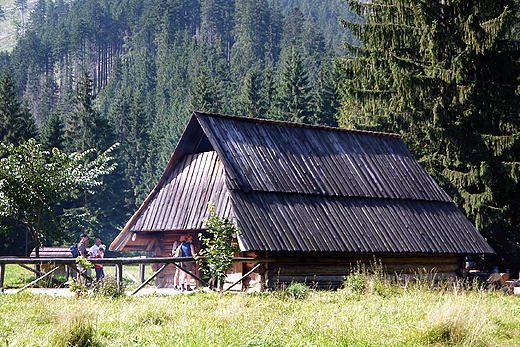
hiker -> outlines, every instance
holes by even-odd
[[[185,239],[180,245],[182,252],[182,257],[193,257],[195,254],[195,250],[193,244],[193,238],[185,233],[182,233],[181,236],[184,234]],[[190,281],[190,277],[186,272],[182,271],[180,275],[180,281],[181,289],[188,291],[192,290],[192,289],[189,283]],[[182,262],[180,266],[185,270],[192,273],[195,267],[193,262]]]
[[[174,242],[172,249],[172,255],[175,257],[181,257],[182,255],[182,250],[180,246],[186,239],[187,234],[185,233],[181,233],[179,240]],[[176,269],[174,276],[174,288],[178,290],[182,290],[180,279],[182,271],[177,266]],[[178,266],[182,265],[180,264],[182,263],[174,263]]]
[[[78,244],[78,248],[79,256],[87,257],[89,253],[87,251],[88,236],[84,233],[80,235],[80,241]],[[81,275],[82,274],[86,276],[87,272],[86,268],[79,264],[77,264],[78,274],[78,281],[83,284],[86,284],[86,278]]]
[[[80,242],[78,243],[78,247],[79,255],[82,256],[87,257],[89,253],[87,251],[88,238],[87,234],[81,234],[80,237]]]
[[[96,238],[95,240],[95,244],[90,248],[89,253],[90,257],[92,258],[96,258],[98,250],[101,244],[101,242],[100,238]]]

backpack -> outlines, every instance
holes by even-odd
[[[181,245],[183,244],[179,244],[179,245],[175,251],[174,253],[174,257],[182,257],[182,249]]]
[[[75,244],[71,246],[70,249],[71,252],[73,257],[75,258],[79,256],[79,251],[78,246],[79,245]]]

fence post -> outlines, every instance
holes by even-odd
[[[116,264],[116,279],[118,287],[118,290],[121,290],[123,281],[123,266],[122,262],[120,262]]]
[[[145,280],[145,264],[139,264],[139,274],[138,279],[139,283],[143,283]]]
[[[3,292],[4,290],[4,286],[5,272],[6,264],[0,264],[0,292]]]

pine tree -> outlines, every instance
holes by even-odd
[[[265,75],[263,85],[262,83],[262,88],[261,92],[265,107],[265,118],[274,118],[275,108],[276,89],[276,85],[272,69],[270,65],[265,71],[264,74]]]
[[[268,38],[269,19],[268,4],[267,0],[236,0],[234,36],[235,34],[235,42],[232,49],[232,64],[235,78],[243,78],[248,70],[253,67],[259,70],[263,69],[263,63],[265,63],[266,51],[266,42]]]
[[[312,115],[310,102],[311,100],[310,87],[308,81],[307,73],[305,69],[299,52],[295,50],[294,54],[287,57],[278,90],[276,101],[276,113],[275,117],[280,120],[304,123],[312,123]]]
[[[41,130],[40,135],[40,141],[44,150],[50,150],[53,148],[58,148],[59,150],[63,150],[64,144],[64,135],[65,137],[64,123],[58,114],[52,114],[47,120]]]
[[[218,94],[215,89],[215,85],[208,75],[204,68],[200,73],[198,80],[192,91],[191,99],[191,103],[193,110],[203,111],[208,112],[218,112],[220,108],[220,104],[221,102]]]
[[[84,70],[81,78],[78,82],[74,91],[75,93],[75,109],[71,115],[68,124],[66,137],[68,150],[72,152],[83,151],[92,148],[96,148],[94,141],[96,122],[95,118],[97,117],[94,107],[94,103],[95,97],[92,90],[92,82],[88,70]]]
[[[0,78],[0,142],[16,145],[32,137],[36,136],[36,128],[32,117],[27,107],[22,102],[18,95],[15,83],[9,71],[5,67]]]
[[[345,90],[347,97],[343,106],[341,123],[346,126],[403,133],[408,145],[417,158],[453,197],[457,204],[473,222],[494,248],[503,266],[520,268],[520,198],[520,138],[519,134],[520,84],[520,65],[517,48],[520,42],[512,35],[519,18],[519,3],[514,1],[484,0],[470,2],[437,0],[433,1],[378,0],[369,2],[347,1],[351,8],[366,19],[365,24],[343,23],[364,43],[362,47],[350,47],[354,57],[344,62],[348,78]]]
[[[338,126],[339,111],[340,111],[342,98],[340,90],[340,80],[342,77],[338,63],[334,62],[331,66],[323,66],[319,74],[318,79],[314,88],[313,101],[313,108],[315,117],[314,122],[317,124],[336,127]]]
[[[265,114],[265,110],[264,101],[262,97],[262,86],[260,85],[260,81],[258,73],[256,69],[252,69],[247,75],[245,79],[241,94],[239,107],[240,111],[239,114],[248,117],[263,118]]]

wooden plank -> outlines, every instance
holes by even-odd
[[[277,127],[271,126],[266,126],[261,129],[264,131],[260,134],[266,142],[266,147],[271,156],[273,165],[272,165],[277,171],[277,176],[279,185],[277,185],[276,191],[293,192],[298,192],[297,182],[292,173],[287,170],[288,166],[286,157],[283,155],[282,144],[280,141],[282,135]]]
[[[161,189],[160,193],[161,197],[156,203],[161,205],[160,206],[157,211],[157,217],[153,225],[153,230],[162,230],[171,229],[168,223],[170,219],[172,207],[174,203],[175,198],[172,194],[176,187],[178,183],[179,173],[182,169],[182,164],[184,164],[186,160],[190,155],[183,157],[180,161],[178,165],[172,167],[168,177],[167,181]]]
[[[226,135],[228,141],[232,141],[232,145],[230,147],[235,153],[235,160],[237,163],[239,168],[248,182],[250,190],[260,190],[265,191],[267,188],[262,176],[266,177],[266,173],[262,169],[261,165],[257,165],[255,161],[255,157],[248,143],[252,139],[246,139],[243,133],[243,126],[240,130],[239,127],[240,123],[230,123]]]
[[[231,195],[236,207],[237,218],[243,223],[246,224],[246,228],[243,228],[242,235],[249,241],[250,249],[259,249],[267,247],[273,247],[278,244],[273,238],[272,231],[273,231],[280,227],[272,221],[270,222],[263,217],[267,216],[271,217],[272,213],[265,213],[260,215],[259,213],[267,209],[261,200],[257,200],[256,195],[249,193],[249,199],[244,199],[243,194],[245,193],[232,191]],[[257,232],[245,235],[247,230],[259,230]],[[237,196],[233,198],[236,194]]]
[[[137,288],[130,294],[133,295],[137,293],[139,291],[153,279],[159,274],[166,268],[168,264],[164,264],[161,268],[152,275],[149,279],[144,282]]]
[[[152,222],[152,226],[149,230],[164,230],[165,226],[165,220],[168,216],[166,212],[168,208],[168,204],[171,199],[170,193],[172,184],[175,179],[174,170],[176,168],[172,168],[172,170],[169,175],[165,181],[164,185],[160,189],[160,191],[154,203],[158,207],[155,211],[154,218]]]
[[[336,163],[329,159],[333,151],[330,150],[328,141],[323,141],[323,137],[320,137],[317,133],[311,132],[304,132],[306,147],[307,145],[307,150],[310,154],[306,159],[310,161],[314,169],[313,177],[319,186],[321,191],[319,194],[324,195],[344,195],[344,191],[341,187],[340,181],[342,170],[338,170]]]
[[[260,264],[255,265],[252,270],[251,270],[244,275],[239,279],[232,284],[223,291],[228,291],[243,280],[248,276],[250,275],[257,269],[261,266],[265,264],[262,263],[258,263]]]
[[[181,228],[179,229],[189,229],[187,224],[188,217],[191,212],[192,208],[192,203],[191,199],[194,193],[193,189],[196,178],[201,169],[201,161],[196,160],[201,154],[196,154],[191,162],[189,166],[189,173],[187,177],[186,186],[184,190],[180,199],[180,204],[177,209],[182,212],[175,224]]]
[[[214,137],[215,136],[220,139],[226,138],[224,130],[221,130],[212,117],[202,116],[204,117],[199,117],[199,123],[208,137],[212,145],[219,154],[219,156],[226,170],[226,173],[234,184],[233,189],[243,189],[247,192],[249,189],[248,183],[241,173],[234,159],[234,154],[229,146],[221,141],[217,141]]]
[[[332,214],[331,209],[331,199],[328,197],[320,197],[320,203],[316,207],[317,211],[316,214],[321,217],[320,222],[323,223],[325,228],[332,234],[337,235],[336,242],[341,243],[339,247],[339,251],[352,251],[356,249],[350,236],[348,230],[346,230],[344,226],[340,226],[337,222],[338,216]]]
[[[183,193],[187,188],[188,177],[190,170],[190,165],[193,159],[192,155],[185,157],[182,166],[182,170],[179,170],[177,177],[177,181],[175,187],[171,187],[173,188],[171,196],[172,206],[169,215],[167,225],[169,229],[182,229],[179,221],[183,212],[179,207],[181,204]]]
[[[199,177],[196,183],[196,188],[194,196],[193,203],[194,208],[191,213],[188,217],[187,225],[192,228],[196,228],[201,226],[201,222],[202,218],[206,213],[207,207],[207,201],[203,198],[206,196],[211,180],[211,175],[214,169],[216,155],[214,156],[212,155],[216,153],[205,152],[202,157],[203,161]]]

